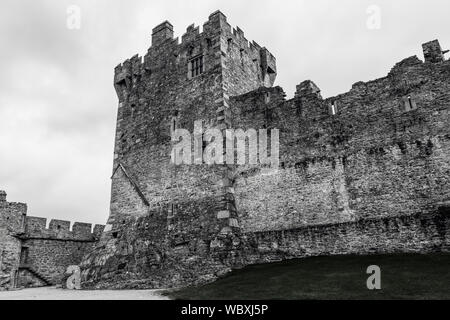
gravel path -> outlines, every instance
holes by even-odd
[[[86,290],[66,290],[53,287],[46,287],[42,288],[37,288],[12,291],[4,291],[0,292],[0,300],[168,300],[168,298],[163,296],[160,294],[161,290],[98,290],[94,291]]]

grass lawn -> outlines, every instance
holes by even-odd
[[[235,271],[213,283],[204,286],[187,288],[167,293],[169,297],[176,299],[196,300],[235,299],[241,300],[278,299],[297,300],[352,299],[450,299],[450,254],[416,255],[410,255],[347,256],[321,257],[293,260],[277,263],[251,266]],[[369,276],[366,271],[369,265],[378,265],[381,269],[381,290],[372,291],[367,289],[366,282]]]

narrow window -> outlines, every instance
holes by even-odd
[[[408,96],[408,103],[411,111],[413,109],[412,100],[411,101],[411,96]]]
[[[177,128],[177,119],[176,117],[172,117],[171,126],[171,134],[173,134]]]
[[[203,73],[203,56],[199,58],[199,74]]]
[[[203,73],[204,71],[203,56],[198,56],[198,57],[191,59],[189,63],[189,67],[190,77],[192,78],[197,76]]]
[[[266,92],[265,97],[265,102],[266,104],[270,103],[271,99],[270,92]]]
[[[404,107],[406,112],[408,112],[417,109],[417,105],[415,99],[410,95],[408,95],[408,96],[404,98]]]
[[[330,114],[334,116],[337,115],[338,111],[337,104],[336,102],[332,102],[332,103],[330,107]]]
[[[240,50],[240,58],[242,67],[244,67],[244,53],[245,51],[242,47]]]

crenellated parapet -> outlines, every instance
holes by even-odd
[[[333,121],[351,119],[357,114],[365,119],[373,115],[388,111],[398,116],[406,116],[405,111],[411,111],[417,109],[421,100],[419,92],[424,86],[432,81],[440,81],[445,80],[445,75],[448,69],[449,61],[445,59],[444,55],[447,51],[442,50],[439,42],[435,40],[422,45],[424,52],[424,62],[416,56],[408,57],[395,64],[385,77],[366,82],[360,81],[354,84],[348,92],[323,99],[321,93],[321,89],[311,80],[304,81],[297,86],[294,98],[287,102],[290,106],[294,104],[304,120],[322,121],[326,120]],[[354,102],[358,99],[365,99],[372,103],[376,101],[376,94],[388,95],[389,100],[395,101],[396,107],[390,109],[382,105],[367,110],[355,109]],[[430,77],[430,70],[443,77]],[[354,127],[361,123],[357,120]]]
[[[114,85],[116,92],[120,102],[128,101],[129,95],[133,87],[136,83],[145,70],[143,63],[143,59],[139,55],[135,55],[130,59],[127,60],[115,68]]]
[[[127,102],[137,82],[143,80],[148,83],[153,78],[157,78],[169,71],[172,75],[180,73],[183,78],[178,80],[191,79],[190,72],[189,60],[198,56],[203,56],[203,65],[205,73],[210,72],[221,73],[220,69],[224,66],[223,60],[229,58],[243,60],[255,66],[255,71],[258,75],[258,80],[253,89],[262,86],[272,87],[276,77],[276,59],[266,48],[253,41],[249,41],[245,38],[244,33],[239,27],[232,28],[224,14],[219,10],[210,15],[208,21],[204,23],[202,32],[199,26],[189,25],[180,40],[174,37],[174,30],[171,22],[165,21],[154,28],[152,34],[152,44],[147,53],[143,58],[137,55],[117,66],[115,70],[114,85],[120,102]]]
[[[438,40],[433,40],[422,45],[424,54],[425,62],[436,63],[442,62],[446,60],[444,55],[450,51],[448,50],[442,50],[441,46]]]
[[[43,218],[27,216],[27,205],[23,203],[8,202],[6,192],[0,190],[0,290],[21,287],[40,286],[54,284],[58,284],[61,280],[67,267],[71,265],[77,265],[85,254],[90,251],[100,238],[105,226],[96,224],[93,229],[91,224],[78,222],[72,223],[68,221],[54,219],[50,220],[47,228],[47,219]]]
[[[55,219],[51,219],[47,229],[47,218],[32,217],[30,216],[25,218],[25,225],[24,232],[20,237],[24,239],[40,239],[76,241],[96,241],[100,237],[104,227],[103,225],[95,225],[93,230],[91,225],[93,224],[76,222],[72,224],[70,221],[59,220]]]
[[[7,230],[11,234],[19,233],[23,231],[24,222],[27,212],[27,205],[23,203],[9,202],[7,200],[7,196],[6,191],[0,190],[0,229],[3,228]]]

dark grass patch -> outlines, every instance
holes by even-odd
[[[426,255],[403,255],[347,256],[319,257],[293,260],[277,263],[251,266],[235,271],[211,284],[198,287],[192,287],[165,293],[173,299],[200,300],[244,300],[279,299],[287,300],[362,299],[450,299],[450,254],[438,254]],[[367,289],[366,282],[369,276],[366,271],[369,265],[378,265],[381,269],[381,290],[371,291]]]

